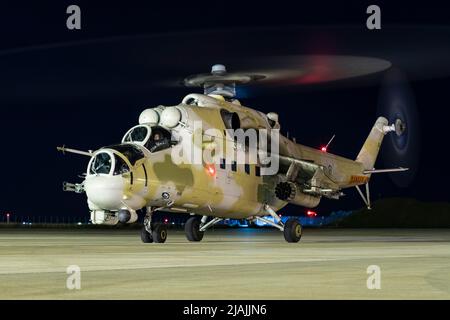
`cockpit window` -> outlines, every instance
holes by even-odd
[[[102,152],[96,155],[91,164],[90,169],[90,174],[109,174],[111,170],[112,162],[111,156],[108,153]]]
[[[144,158],[144,154],[142,150],[138,147],[137,146],[132,144],[126,143],[127,144],[123,144],[108,146],[107,148],[113,149],[123,154],[130,162],[133,166],[138,160]]]
[[[151,131],[151,135],[148,140],[145,144],[145,147],[151,152],[155,152],[169,148],[172,144],[171,139],[171,133],[167,130],[163,128],[158,126],[154,126]]]
[[[120,175],[129,172],[130,170],[129,166],[126,163],[123,159],[115,154],[114,153],[115,163],[114,175]]]
[[[123,142],[143,142],[146,138],[148,134],[149,129],[145,126],[137,126],[133,128],[126,134],[126,135],[123,140]]]

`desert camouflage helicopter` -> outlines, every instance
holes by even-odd
[[[260,220],[282,231],[287,242],[298,242],[302,235],[302,227],[297,219],[289,219],[284,224],[276,212],[289,203],[310,208],[317,206],[322,197],[338,199],[343,195],[342,190],[355,186],[366,204],[370,208],[369,187],[368,183],[372,173],[402,171],[408,168],[376,170],[374,166],[384,135],[390,132],[401,136],[407,127],[402,119],[396,119],[392,125],[383,116],[377,119],[355,161],[317,149],[301,145],[279,133],[278,115],[272,112],[267,114],[243,106],[235,98],[235,85],[257,80],[261,76],[227,73],[224,65],[214,65],[210,74],[195,75],[185,79],[186,86],[203,86],[204,94],[188,94],[177,106],[161,106],[144,110],[140,115],[138,124],[127,131],[120,144],[104,147],[92,152],[59,147],[59,151],[77,153],[90,157],[85,178],[81,184],[64,183],[64,191],[86,192],[92,224],[135,223],[138,219],[137,210],[146,210],[141,236],[143,242],[165,243],[167,236],[167,227],[163,224],[152,223],[152,214],[159,210],[167,212],[191,214],[184,227],[188,241],[201,241],[206,230],[223,219],[237,219]],[[209,151],[209,160],[192,161],[192,154]],[[251,130],[256,130],[256,140],[251,141]],[[360,189],[359,185],[365,185],[365,193]],[[256,157],[251,158],[252,151],[256,151]],[[244,154],[240,160],[238,153]],[[273,220],[264,217],[272,216]]]

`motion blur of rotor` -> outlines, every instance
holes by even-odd
[[[228,72],[223,64],[214,64],[210,73],[195,74],[186,77],[182,82],[178,81],[168,82],[189,87],[203,87],[205,95],[211,94],[220,95],[226,98],[231,98],[243,95],[236,89],[248,88],[252,95],[260,95],[269,89],[292,88],[296,89],[300,86],[306,86],[317,85],[358,78],[358,85],[362,82],[361,77],[376,74],[386,70],[391,66],[390,62],[379,58],[341,55],[296,55],[292,56],[278,56],[261,58],[241,59],[232,62],[233,66],[238,72]]]
[[[392,69],[387,72],[383,81],[380,95],[378,103],[378,115],[386,117],[390,124],[394,124],[395,129],[395,133],[387,135],[381,151],[383,161],[386,166],[396,165],[396,166],[409,168],[408,171],[400,173],[393,173],[389,175],[392,181],[399,187],[406,187],[410,185],[414,178],[418,167],[420,144],[419,123],[418,114],[413,94],[406,78],[400,70],[396,69]]]

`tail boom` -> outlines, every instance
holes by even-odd
[[[362,163],[365,170],[373,170],[383,139],[386,133],[386,129],[385,129],[388,125],[388,120],[383,117],[379,117],[376,121],[369,134],[358,155],[355,161]]]

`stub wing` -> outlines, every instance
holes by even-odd
[[[335,182],[331,180],[327,173],[324,171],[324,167],[313,162],[308,161],[285,156],[280,156],[280,162],[288,166],[287,172],[285,173],[286,181],[294,182],[300,184],[302,193],[318,196],[323,196],[330,198],[337,199],[342,195],[339,187]]]

